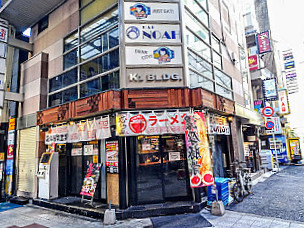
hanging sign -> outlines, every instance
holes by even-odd
[[[263,108],[262,112],[263,116],[267,117],[271,117],[274,113],[274,111],[272,107],[268,106],[264,108]]]
[[[248,57],[248,61],[249,69],[250,71],[257,70],[259,66],[258,65],[258,59],[257,55],[253,55]]]
[[[207,135],[207,131],[205,123],[205,118],[203,112],[199,112],[195,113],[189,114],[185,117],[185,128],[186,126],[185,134],[187,153],[187,159],[189,168],[190,182],[190,187],[195,188],[213,185],[214,183],[213,175],[211,169],[211,157]]]
[[[116,136],[127,136],[148,135],[173,134],[184,134],[185,128],[184,122],[184,118],[187,112],[168,112],[154,112],[135,114],[129,112],[125,113],[117,113],[116,118]]]
[[[280,90],[279,92],[278,90],[278,95],[279,99],[278,104],[279,102],[279,110],[280,114],[284,115],[289,114],[290,114],[289,105],[287,94],[287,91],[285,90]]]
[[[140,2],[124,2],[124,18],[125,20],[148,21],[150,22],[155,21],[178,21],[180,20],[179,15],[179,8],[177,3],[155,3],[157,2],[152,3],[144,2],[146,3]]]
[[[45,144],[50,145],[48,144],[57,143],[67,143],[68,133],[68,126],[66,125],[63,125],[59,126],[50,128],[48,132],[45,135]]]
[[[265,117],[265,125],[267,122],[271,122],[273,123],[273,127],[268,129],[272,131],[266,131],[267,134],[273,134],[271,133],[278,134],[282,134],[281,124],[280,119],[279,117]],[[271,126],[270,124],[267,126]]]
[[[90,163],[88,169],[87,168],[87,173],[83,182],[82,188],[80,194],[86,196],[93,197],[96,189],[97,184],[99,180],[100,173],[100,169],[102,165],[100,163],[94,164],[96,163]]]
[[[265,32],[260,33],[256,35],[258,50],[259,54],[268,53],[266,52],[271,52],[271,46],[270,37],[270,33],[269,31],[265,31]]]
[[[274,128],[274,122],[270,121],[268,121],[265,123],[265,127],[270,130]]]
[[[106,171],[109,173],[118,173],[118,141],[110,141],[106,142]]]
[[[212,114],[209,114],[208,119],[208,134],[213,135],[230,135],[230,127],[226,117],[216,115]]]
[[[264,101],[262,100],[255,100],[254,103],[254,109],[256,112],[260,112],[260,111],[264,106]]]
[[[276,83],[276,79],[274,78],[270,79],[267,79],[262,81],[263,90],[264,100],[267,101],[271,101],[278,100],[277,87]]]

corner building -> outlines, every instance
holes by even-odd
[[[37,172],[41,155],[46,151],[58,151],[58,197],[79,196],[88,165],[92,163],[102,163],[100,177],[94,197],[95,200],[116,205],[123,209],[136,205],[177,201],[185,201],[200,204],[205,192],[203,188],[191,189],[184,133],[181,126],[183,114],[193,111],[201,111],[205,114],[213,160],[215,176],[225,177],[232,161],[243,157],[243,143],[241,135],[241,124],[256,121],[257,117],[251,114],[252,104],[245,50],[244,26],[241,22],[242,14],[237,9],[237,1],[210,0],[158,1],[66,0],[41,18],[37,18],[38,23],[32,26],[30,41],[33,45],[33,51],[29,60],[22,64],[21,89],[24,94],[24,101],[20,106],[19,118],[25,120],[37,112],[37,126],[27,127],[19,131],[19,159],[26,155],[22,147],[30,148]],[[39,197],[39,179],[32,178],[32,192],[26,189],[16,189],[19,195],[30,195],[34,198]],[[17,188],[27,179],[19,175]],[[32,137],[33,144],[26,144],[28,137]],[[162,129],[163,124],[169,124],[170,128]]]

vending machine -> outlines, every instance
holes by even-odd
[[[288,141],[288,143],[290,154],[291,159],[295,162],[300,161],[302,158],[300,147],[300,143],[299,138],[289,138]]]
[[[58,163],[59,165],[58,157],[58,153],[56,152],[47,152],[42,154],[42,156],[39,163],[39,170],[37,174],[38,179],[39,179],[38,183],[39,183],[38,197],[44,199],[49,199],[58,198]]]

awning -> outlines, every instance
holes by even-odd
[[[235,103],[235,115],[242,118],[246,119],[246,123],[248,124],[259,125],[257,126],[263,125],[263,119],[261,115],[255,111],[248,109],[239,104]]]
[[[0,18],[7,20],[10,24],[14,26],[18,32],[23,32],[28,28],[36,23],[52,10],[67,0],[9,0],[2,0],[0,11]]]

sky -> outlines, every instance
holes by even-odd
[[[296,70],[298,79],[299,89],[299,93],[289,95],[291,114],[287,116],[290,122],[291,128],[296,128],[296,132],[301,138],[302,144],[301,146],[303,151],[304,146],[303,142],[304,136],[304,123],[303,119],[304,115],[304,87],[303,83],[304,71],[304,13],[304,0],[268,0],[268,9],[269,13],[272,38],[278,46],[281,51],[289,49],[293,49],[293,54],[294,54]]]

